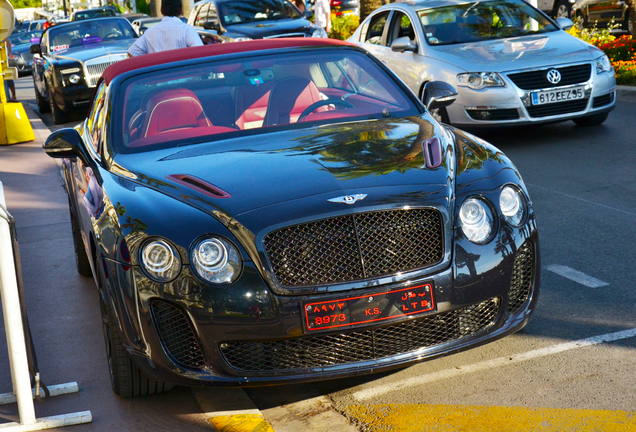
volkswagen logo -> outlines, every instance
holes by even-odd
[[[561,80],[561,75],[559,71],[555,69],[552,69],[547,72],[546,77],[548,81],[552,84],[558,84]]]
[[[358,194],[354,195],[351,195],[338,197],[336,198],[328,199],[329,202],[338,203],[349,204],[349,205],[353,204],[358,201],[363,199],[368,195],[364,194]]]

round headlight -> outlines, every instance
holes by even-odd
[[[505,186],[501,191],[499,203],[502,214],[508,223],[514,226],[518,226],[522,223],[525,216],[526,209],[525,208],[525,202],[522,197],[520,192],[515,188],[511,186]]]
[[[153,240],[144,245],[141,251],[141,263],[144,269],[150,278],[158,282],[167,282],[172,280],[179,274],[181,267],[181,261],[178,252],[166,240]]]
[[[464,201],[460,209],[459,216],[463,233],[471,241],[475,243],[482,243],[488,240],[493,230],[493,216],[490,207],[482,200],[475,198],[469,198]]]
[[[80,79],[80,76],[76,74],[73,74],[68,77],[70,83],[75,84],[79,83]]]
[[[214,284],[228,284],[233,282],[239,275],[241,268],[241,264],[240,255],[232,243],[222,238],[217,237],[203,238],[197,242],[192,250],[192,258],[191,260],[194,271],[203,279]]]

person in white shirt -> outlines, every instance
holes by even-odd
[[[179,17],[182,13],[182,5],[180,0],[162,0],[161,12],[164,16],[161,22],[147,30],[141,37],[137,39],[129,49],[128,54],[132,57],[157,52],[169,50],[203,45],[201,38],[193,27],[188,24],[183,22]]]
[[[330,0],[316,0],[314,4],[315,25],[318,29],[313,32],[313,37],[327,38],[331,30],[331,21]]]

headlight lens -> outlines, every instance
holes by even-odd
[[[489,239],[493,231],[494,223],[493,215],[491,209],[483,200],[475,198],[468,198],[463,203],[460,209],[459,216],[463,233],[471,242],[478,243],[484,243]]]
[[[502,87],[506,85],[503,80],[496,72],[480,72],[476,73],[465,73],[457,75],[457,82],[458,86],[471,88],[477,90],[489,87]]]
[[[168,282],[174,279],[179,273],[181,269],[181,259],[176,249],[166,241],[161,239],[156,239],[147,243],[142,247],[141,254],[141,259],[142,267],[150,278],[158,282]]]
[[[230,284],[240,275],[241,265],[240,255],[231,242],[219,237],[210,237],[199,240],[195,245],[191,253],[192,257],[191,261],[194,271],[203,279],[214,284]]]
[[[519,190],[511,186],[505,186],[501,191],[499,203],[501,211],[506,221],[511,225],[516,226],[520,226],[524,219],[526,212],[526,207],[525,202]]]
[[[607,55],[603,55],[603,56],[597,59],[596,62],[596,70],[597,74],[605,72],[608,72],[612,70],[612,66],[610,61]]]
[[[73,74],[69,76],[69,82],[73,84],[77,84],[80,80],[80,76],[76,74]]]

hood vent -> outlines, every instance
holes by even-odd
[[[227,192],[203,180],[193,176],[180,174],[174,174],[166,177],[171,180],[186,186],[197,191],[214,198],[229,198],[232,196]]]

